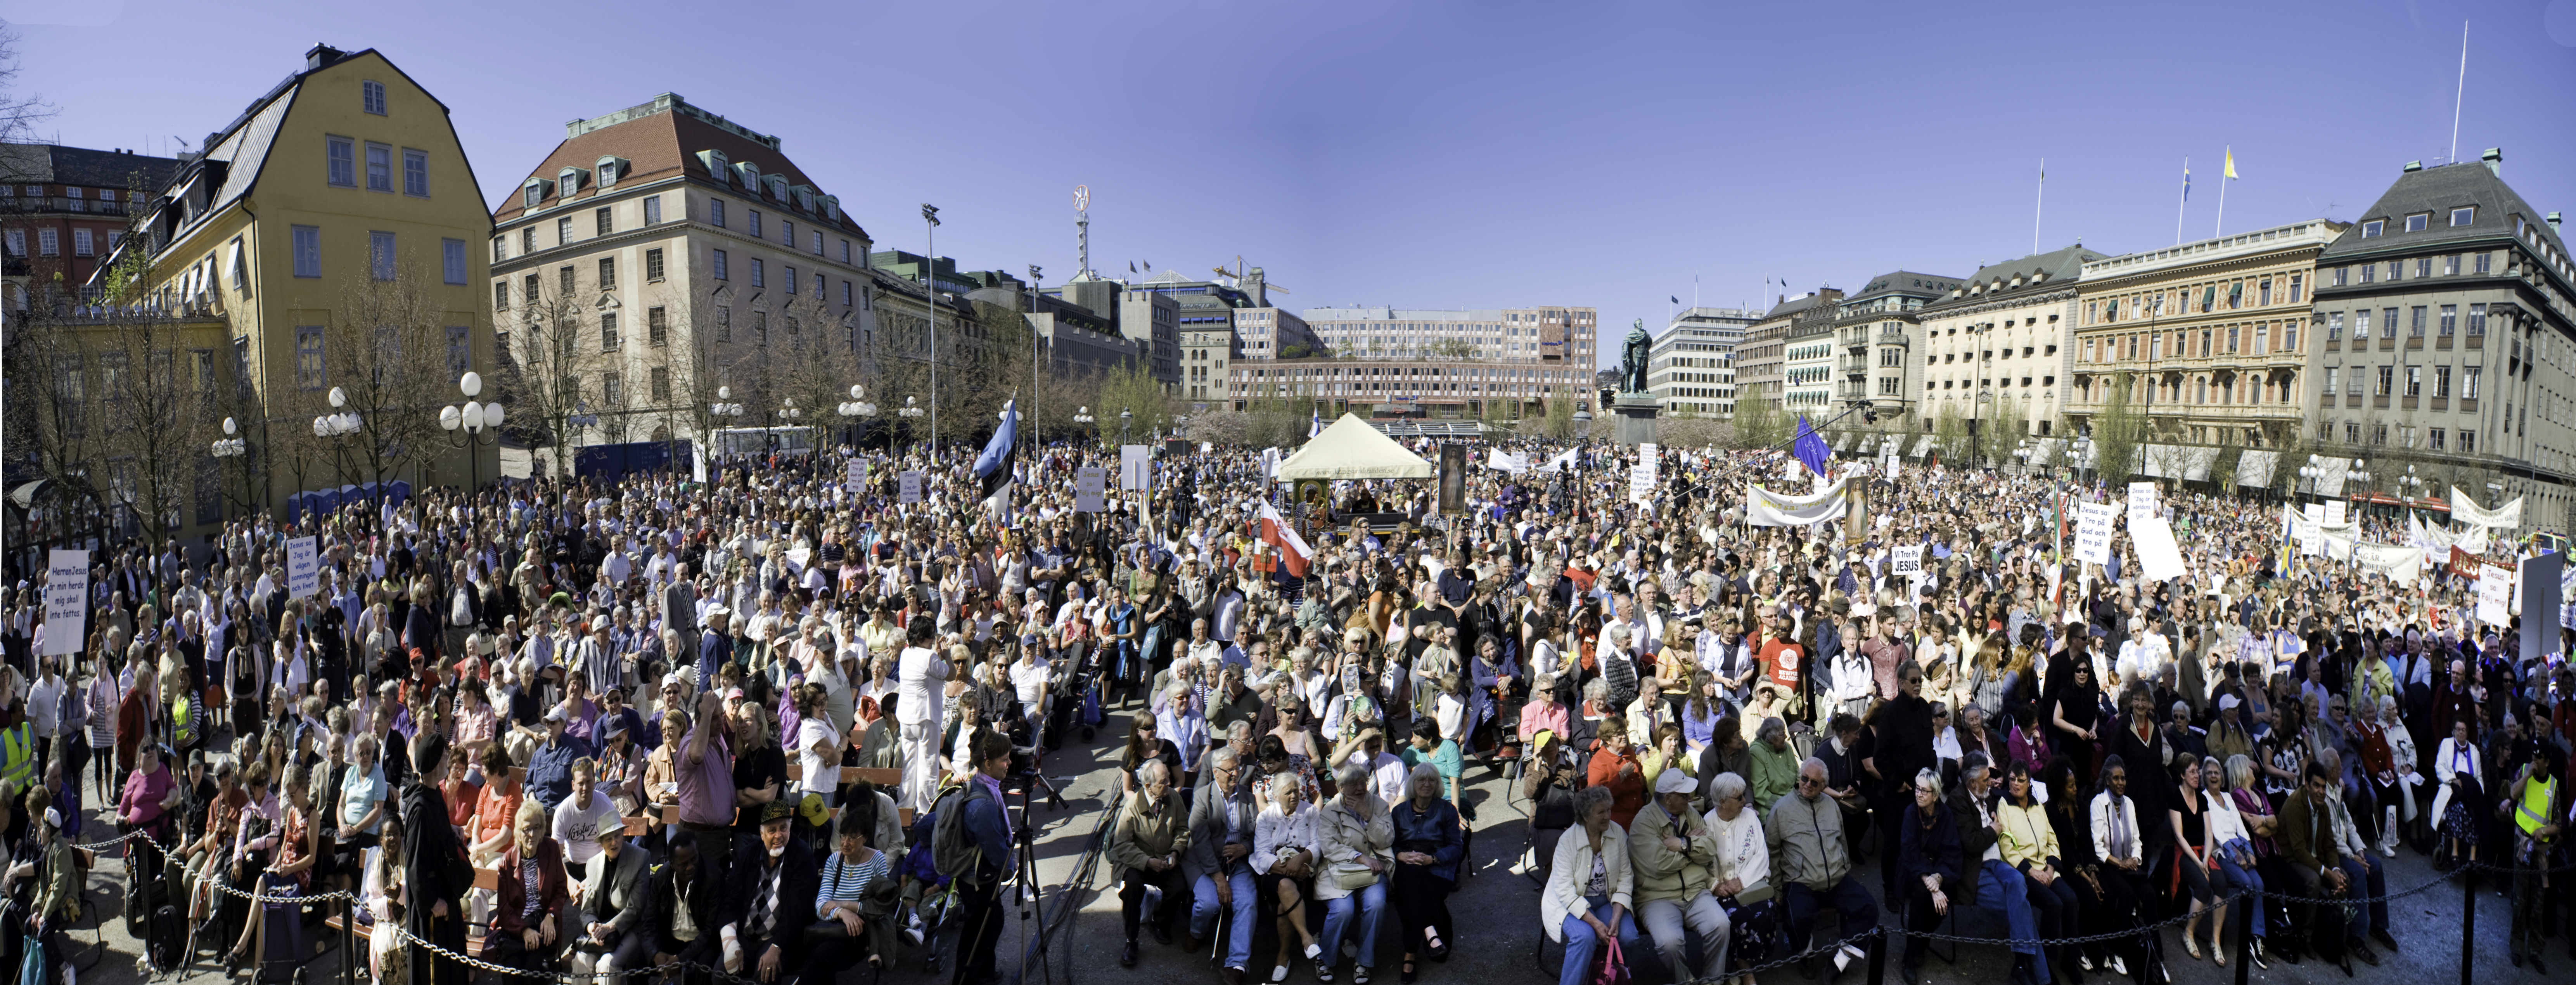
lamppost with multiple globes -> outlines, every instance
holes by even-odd
[[[219,459],[240,458],[247,456],[247,440],[236,436],[238,427],[234,418],[228,417],[221,422],[222,431],[228,437],[212,441],[209,454]],[[250,487],[245,462],[245,497],[243,501],[246,507],[249,503]]]
[[[864,386],[853,384],[849,390],[850,400],[840,403],[836,409],[839,414],[850,423],[852,430],[850,442],[854,448],[858,446],[861,436],[858,432],[864,421],[874,416],[879,408],[874,404],[865,401]]]
[[[729,421],[737,421],[746,413],[743,404],[731,401],[730,386],[719,386],[717,393],[717,401],[709,404],[709,414],[712,420],[718,424]],[[711,455],[720,455],[724,450],[720,444],[710,441],[707,453]]]
[[[439,426],[447,433],[452,446],[464,449],[469,467],[468,495],[479,486],[479,448],[496,444],[504,417],[503,406],[497,402],[478,404],[473,398],[479,395],[483,385],[479,373],[468,371],[461,376],[458,383],[461,394],[467,398],[461,405],[448,406],[439,411]]]
[[[917,404],[917,397],[907,396],[905,406],[896,411],[896,415],[909,421],[916,421],[925,415],[926,411]]]
[[[328,394],[328,402],[337,412],[316,417],[312,423],[315,437],[328,440],[333,448],[334,460],[344,484],[352,476],[346,456],[345,439],[363,428],[363,420],[357,412],[344,410],[348,399],[343,388],[333,387]]]
[[[1075,423],[1088,427],[1093,430],[1095,443],[1099,437],[1098,433],[1096,416],[1089,412],[1087,405],[1079,407],[1072,419]]]
[[[1122,445],[1131,443],[1130,435],[1132,426],[1133,416],[1131,409],[1123,408],[1120,415]]]

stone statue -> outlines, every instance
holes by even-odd
[[[1643,326],[1642,319],[1637,319],[1624,343],[1621,367],[1622,393],[1647,393],[1647,379],[1651,337]]]

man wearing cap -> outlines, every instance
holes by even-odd
[[[791,837],[795,807],[782,799],[761,806],[758,839],[744,840],[726,877],[731,889],[718,918],[723,970],[764,983],[778,982],[789,969],[801,966],[804,927],[812,922],[821,866],[804,845]]]
[[[626,845],[625,822],[615,809],[603,811],[587,824],[594,860],[583,877],[575,919],[578,932],[572,944],[571,965],[576,976],[607,971],[606,985],[623,985],[625,973],[649,965],[652,945],[649,921],[654,900],[649,893],[646,853]]]
[[[697,676],[697,688],[702,691],[712,688],[719,668],[733,659],[732,639],[726,631],[732,610],[719,602],[711,605],[703,615],[705,630],[701,636],[698,653]]]
[[[526,782],[528,796],[551,812],[571,795],[573,788],[572,766],[577,761],[591,756],[593,752],[588,741],[566,732],[570,714],[564,704],[558,704],[545,714],[546,739],[529,755]]]
[[[1629,830],[1629,858],[1633,869],[1637,919],[1654,939],[1669,972],[1677,980],[1712,977],[1725,968],[1731,921],[1711,893],[1719,848],[1711,829],[1691,807],[1700,783],[1681,769],[1666,769],[1657,776],[1654,798],[1639,810]],[[1686,966],[1688,937],[1686,931],[1699,934],[1707,960],[1696,971]]]

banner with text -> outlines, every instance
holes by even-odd
[[[1745,521],[1752,526],[1806,526],[1818,522],[1843,518],[1848,508],[1845,481],[1838,481],[1822,492],[1806,496],[1793,496],[1774,493],[1757,485],[1747,487]]]
[[[2451,519],[2455,522],[2491,528],[2513,529],[2520,527],[2523,499],[2518,497],[2493,510],[2483,509],[2465,493],[2456,487],[2450,489]]]
[[[286,557],[288,598],[298,599],[318,593],[319,577],[318,541],[314,535],[286,540]]]
[[[2111,557],[2111,537],[2114,518],[2118,509],[2109,503],[2078,503],[2074,557],[2081,561],[2101,565],[2108,565]]]
[[[2147,518],[2156,515],[2157,485],[2152,482],[2141,481],[2128,483],[2127,516],[2132,529]]]
[[[1077,512],[1092,513],[1102,512],[1105,507],[1104,487],[1106,482],[1105,469],[1097,466],[1085,466],[1076,469],[1075,484],[1076,501],[1075,508]]]
[[[921,502],[923,497],[923,473],[918,470],[905,470],[898,474],[898,502],[902,504],[913,504]]]

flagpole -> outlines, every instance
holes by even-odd
[[[2034,223],[2034,238],[2031,252],[2035,256],[2039,251],[2041,215],[2044,209],[2045,167],[2045,160],[2043,157],[2040,167],[2037,200],[2035,204]]]
[[[2188,164],[2188,158],[2186,154],[2184,170],[2184,180],[2179,198],[2177,212],[2177,228],[2175,245],[2179,246],[2182,236],[2184,217],[2187,206],[2188,194],[2190,186],[2190,174]]]
[[[2463,26],[2463,37],[2458,84],[2455,94],[2455,112],[2449,161],[2457,163],[2457,138],[2462,105],[2464,100],[2465,74],[2468,39],[2468,21],[2464,19]]]
[[[2218,204],[2217,219],[2213,231],[2213,238],[2220,237],[2223,228],[2224,203],[2228,185],[2230,181],[2226,171],[2222,171],[2221,181],[2221,196]],[[2232,145],[2227,148],[2227,160],[2232,165]]]

